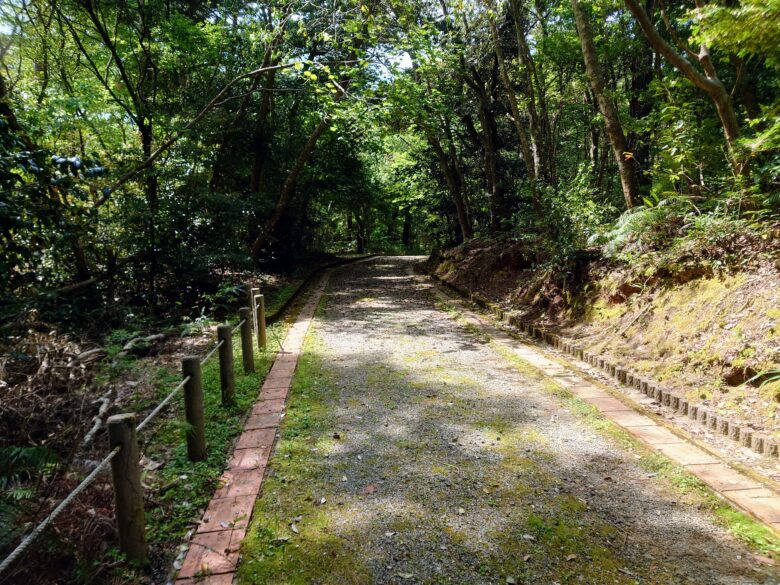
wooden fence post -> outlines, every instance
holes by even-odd
[[[218,342],[222,342],[219,349],[220,385],[223,405],[229,405],[234,403],[235,388],[232,337],[232,327],[229,325],[220,325],[217,329],[217,334]]]
[[[139,453],[136,432],[136,416],[131,413],[110,416],[107,421],[110,450],[120,445],[120,450],[111,462],[116,518],[118,530],[120,549],[131,562],[145,563],[147,555],[147,544],[145,532],[144,500],[139,461]]]
[[[259,288],[250,288],[250,301],[249,305],[251,309],[252,314],[253,326],[255,337],[258,337],[258,333],[257,304],[257,297],[259,294]]]
[[[245,373],[251,373],[255,372],[254,361],[254,352],[252,338],[252,322],[251,309],[248,307],[244,307],[239,310],[240,319],[243,323],[240,328],[242,355],[243,367]]]
[[[257,296],[257,312],[258,334],[258,348],[265,349],[267,341],[266,336],[266,323],[265,308],[264,295],[261,294]]]
[[[203,404],[202,376],[200,358],[196,356],[187,356],[182,361],[182,373],[184,378],[190,377],[184,387],[185,409],[186,420],[189,426],[186,433],[188,456],[191,461],[200,461],[206,459],[206,451]]]

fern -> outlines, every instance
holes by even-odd
[[[764,206],[771,209],[775,209],[780,208],[780,190],[775,192],[771,193],[765,197],[763,202]]]
[[[45,473],[57,460],[56,454],[49,449],[42,447],[28,447],[9,446],[0,448],[0,550],[9,546],[16,540],[22,528],[17,525],[23,502],[29,500],[35,496],[35,490],[28,485],[31,481]]]
[[[39,475],[57,461],[56,453],[44,447],[0,447],[0,489],[5,491],[11,486],[28,480]]]

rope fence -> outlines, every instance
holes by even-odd
[[[201,359],[200,363],[201,365],[205,365],[205,364],[223,344],[222,340],[215,345],[215,346],[205,357]]]
[[[73,500],[89,486],[108,465],[122,448],[118,446],[113,449],[74,490],[55,507],[44,520],[40,522],[4,560],[0,564],[0,576],[6,571],[18,557],[22,555],[25,551],[35,540],[67,507]]]
[[[249,287],[250,306],[239,309],[239,322],[236,326],[220,325],[217,329],[217,343],[203,358],[188,356],[182,359],[182,379],[144,419],[136,425],[134,412],[111,416],[107,421],[110,451],[98,464],[17,546],[0,564],[0,577],[5,573],[60,514],[110,465],[112,469],[116,518],[120,549],[130,561],[142,562],[146,560],[147,552],[143,504],[144,500],[140,469],[137,434],[147,427],[183,389],[187,427],[186,436],[188,456],[192,462],[206,459],[205,428],[203,401],[202,367],[218,351],[222,405],[234,404],[235,381],[232,338],[235,332],[240,332],[242,362],[244,373],[255,372],[253,336],[257,338],[258,348],[266,348],[266,322],[264,296],[259,293],[259,289]]]
[[[145,428],[164,408],[178,393],[185,384],[189,381],[190,377],[188,376],[183,379],[147,416],[136,428],[136,431],[139,432]]]

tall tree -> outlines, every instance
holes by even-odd
[[[740,154],[737,144],[741,131],[734,109],[731,95],[719,77],[708,46],[704,43],[700,43],[698,52],[694,51],[681,40],[672,27],[666,14],[663,18],[668,25],[670,34],[677,45],[677,50],[673,47],[661,36],[645,10],[637,0],[625,0],[626,5],[638,22],[645,36],[656,51],[660,54],[698,88],[707,93],[714,105],[722,127],[735,174],[742,177],[749,177],[748,161]],[[704,9],[704,1],[696,0],[695,4],[698,11]],[[700,72],[688,58],[692,59],[701,67]]]
[[[587,75],[591,85],[601,113],[604,118],[606,131],[618,166],[625,204],[629,209],[635,206],[639,200],[639,192],[635,166],[632,154],[628,151],[628,145],[614,100],[606,88],[605,80],[598,59],[593,39],[593,34],[588,15],[579,0],[570,0],[580,41]]]

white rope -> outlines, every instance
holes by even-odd
[[[121,449],[121,445],[114,448],[76,488],[30,533],[21,542],[0,564],[0,574],[6,571],[11,565],[30,545],[43,531],[52,522],[57,518],[68,505],[96,479],[99,474],[113,459],[118,454]]]
[[[224,340],[220,340],[215,346],[200,362],[201,365],[204,365],[213,355],[224,343]]]
[[[32,543],[62,512],[69,504],[93,482],[99,474],[113,459],[121,451],[121,446],[116,446],[77,487],[57,505],[55,509],[25,537],[21,542],[0,564],[0,576],[4,573],[12,564]],[[190,379],[187,375],[137,426],[135,431],[140,432],[160,413]],[[225,340],[220,340],[210,352],[199,363],[203,366],[223,344]],[[247,320],[241,320],[231,332],[238,330]]]
[[[161,401],[155,409],[151,411],[143,421],[136,426],[136,431],[139,432],[153,420],[172,399],[185,384],[189,381],[191,377],[187,376]]]

